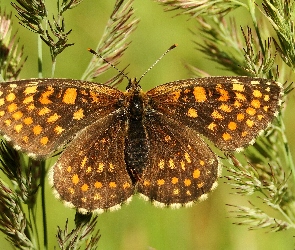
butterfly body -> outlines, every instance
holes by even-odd
[[[265,129],[278,112],[282,96],[282,87],[277,83],[268,79],[245,77],[210,77],[181,80],[165,84],[144,92],[136,80],[130,81],[125,93],[111,87],[84,81],[65,79],[30,79],[0,84],[0,131],[4,136],[16,149],[24,151],[31,157],[38,159],[44,159],[60,148],[67,146],[49,173],[51,182],[57,196],[70,206],[76,208],[83,213],[118,209],[122,203],[129,201],[135,192],[152,201],[155,205],[177,207],[190,205],[196,201],[205,199],[208,192],[217,187],[217,179],[220,174],[220,165],[216,156],[200,136],[201,134],[213,142],[218,148],[228,151],[234,151],[253,143],[255,138]]]
[[[134,185],[137,182],[141,174],[147,163],[148,155],[148,144],[146,136],[146,132],[143,123],[145,106],[144,108],[144,94],[140,87],[134,79],[127,88],[127,91],[125,92],[126,98],[128,102],[125,106],[127,107],[126,112],[128,118],[127,123],[127,133],[124,150],[125,154],[125,160],[127,167],[129,173]]]

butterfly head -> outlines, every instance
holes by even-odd
[[[140,87],[139,82],[136,78],[131,78],[131,80],[130,78],[127,86],[126,89],[127,92],[137,92],[135,91],[139,92],[141,89],[141,85]]]

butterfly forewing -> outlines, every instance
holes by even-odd
[[[127,172],[124,157],[124,146],[126,134],[126,120],[122,115],[121,109],[104,118],[100,119],[80,132],[68,146],[62,154],[51,172],[53,185],[62,200],[79,209],[80,212],[94,211],[101,212],[106,209],[114,209],[119,208],[120,204],[133,195],[134,191],[134,187]]]
[[[219,171],[219,164],[215,155],[203,140],[195,132],[188,128],[162,114],[153,111],[147,113],[144,119],[144,123],[147,135],[150,150],[148,163],[138,184],[138,191],[147,197],[157,205],[173,206],[175,207],[192,203],[192,202],[205,197],[203,195],[208,193],[216,185],[216,181]]]
[[[209,77],[207,78],[197,78],[177,81],[165,84],[155,88],[147,92],[147,96],[151,99],[150,104],[154,109],[192,128],[207,137],[218,147],[223,150],[232,151],[245,146],[253,142],[253,139],[257,137],[260,131],[264,130],[274,117],[279,107],[282,93],[282,89],[280,85],[273,81],[265,79],[248,77]]]
[[[63,145],[72,138],[82,128],[107,115],[118,108],[118,101],[124,97],[123,93],[115,89],[99,84],[75,80],[61,79],[31,79],[5,83],[0,83],[0,124],[1,132],[7,140],[11,140],[16,149],[20,149],[26,152],[31,156],[38,158],[47,156],[57,148]]]

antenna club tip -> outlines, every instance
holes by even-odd
[[[178,44],[174,44],[168,49],[170,50],[175,48],[179,45]]]
[[[87,49],[90,53],[95,54],[97,53],[93,50],[94,49],[89,48]]]

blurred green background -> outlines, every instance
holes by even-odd
[[[135,196],[130,204],[115,212],[108,212],[99,216],[98,225],[101,235],[99,243],[100,249],[109,250],[152,249],[165,250],[188,249],[186,250],[201,249],[211,250],[222,249],[230,250],[259,249],[294,249],[294,230],[275,233],[266,233],[262,230],[250,231],[244,226],[233,225],[237,220],[231,218],[231,208],[225,204],[248,205],[247,197],[232,195],[230,187],[224,183],[225,178],[220,178],[218,187],[209,197],[206,201],[195,205],[191,208],[175,210],[157,208]],[[141,19],[137,29],[131,37],[132,42],[121,61],[118,67],[123,68],[130,63],[128,70],[130,77],[140,77],[145,70],[170,46],[175,43],[179,44],[178,48],[171,52],[143,78],[140,85],[146,90],[163,83],[179,79],[191,77],[188,70],[184,68],[184,63],[192,64],[214,75],[227,75],[231,73],[221,70],[217,64],[211,62],[195,49],[196,45],[193,41],[203,42],[194,23],[186,16],[175,16],[176,12],[164,12],[164,8],[157,3],[150,0],[134,0],[135,16]],[[67,29],[73,29],[69,42],[76,44],[66,49],[57,59],[55,77],[72,78],[79,79],[86,68],[92,56],[87,50],[88,47],[95,49],[110,15],[115,1],[105,0],[95,1],[85,0],[82,4],[65,14]],[[29,56],[21,74],[19,78],[30,78],[37,77],[37,36],[20,25],[8,0],[0,1],[1,10],[13,11],[14,31],[18,30],[21,45],[25,44],[25,54]],[[67,217],[72,227],[75,211],[65,208],[61,202],[55,199],[48,184],[46,201],[47,205],[49,244],[49,249],[53,249],[56,244],[55,236],[57,231],[57,226],[63,228]],[[291,119],[293,115],[290,108],[294,103],[294,97],[291,92],[288,103],[289,107],[286,112],[286,123],[291,149],[294,155],[294,138],[292,131]],[[48,49],[44,45],[44,77],[49,77],[51,70],[51,61]],[[237,19],[238,25],[245,25],[248,14],[241,13],[238,9],[235,14],[244,20]],[[0,234],[0,249],[14,249],[4,240],[5,236]],[[118,87],[123,90],[127,84],[126,80]],[[49,1],[53,11],[55,7],[55,0]],[[42,221],[40,216],[40,235],[42,230]],[[108,77],[97,79],[97,81],[104,81]],[[110,70],[113,75],[118,72]],[[192,35],[191,29],[196,35]],[[223,174],[227,174],[224,168]]]

